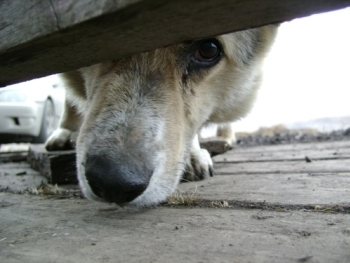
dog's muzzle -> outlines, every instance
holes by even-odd
[[[131,163],[130,160],[126,160],[123,158],[112,158],[102,155],[88,155],[86,159],[85,170],[85,176],[91,188],[95,195],[109,202],[114,202],[121,206],[125,205],[125,203],[131,202],[145,191],[148,186],[151,177],[153,173],[153,169],[148,169],[143,163]]]

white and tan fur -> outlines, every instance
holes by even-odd
[[[228,124],[245,116],[251,108],[261,81],[261,69],[263,60],[274,40],[277,29],[276,24],[263,27],[219,36],[212,39],[221,46],[220,58],[213,65],[199,62],[195,59],[201,41],[191,41],[139,54],[115,61],[95,65],[75,71],[61,74],[67,87],[66,106],[59,129],[48,139],[46,146],[48,150],[64,149],[72,141],[76,141],[78,180],[83,192],[86,197],[93,200],[113,202],[123,205],[142,207],[158,204],[174,192],[181,178],[188,180],[204,179],[212,174],[212,161],[207,151],[200,148],[197,134],[204,125],[211,123],[221,124],[218,134],[231,143],[233,136]]]

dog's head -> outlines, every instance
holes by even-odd
[[[224,35],[217,37],[175,45],[136,55],[116,61],[96,65],[80,70],[85,81],[87,102],[83,113],[84,117],[77,141],[77,160],[79,181],[84,193],[89,199],[104,200],[122,205],[148,206],[165,200],[175,189],[189,160],[192,141],[201,127],[208,122],[228,122],[242,117],[250,108],[260,81],[260,68],[263,57],[271,44],[275,34],[276,26],[266,27]]]

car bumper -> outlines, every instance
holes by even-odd
[[[19,103],[14,103],[0,103],[0,134],[14,134],[21,135],[38,136],[40,130],[43,111],[44,103],[37,102]]]

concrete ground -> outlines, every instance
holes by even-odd
[[[223,155],[214,157],[216,176],[205,181],[181,184],[178,191],[167,203],[155,208],[138,211],[118,209],[113,205],[92,202],[81,198],[78,190],[60,191],[56,189],[46,192],[36,187],[43,179],[24,162],[0,162],[0,257],[0,262],[270,262],[350,262],[350,141],[330,142],[237,148]],[[43,195],[32,194],[41,192],[47,193]],[[56,194],[48,195],[56,190]]]

